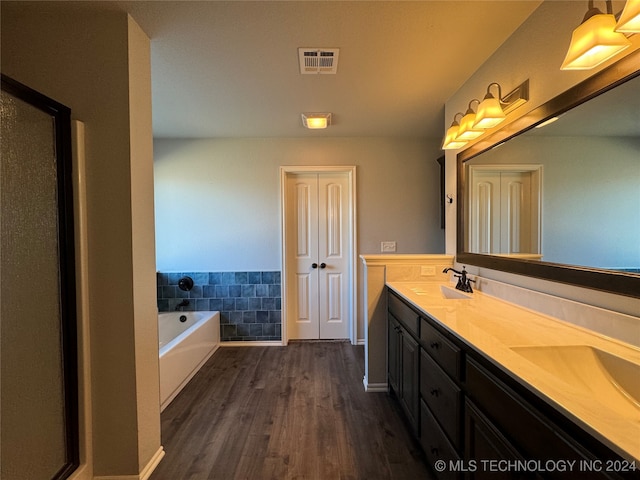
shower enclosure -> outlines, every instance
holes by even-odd
[[[0,421],[2,426],[0,440],[0,476],[3,480],[66,479],[78,467],[78,412],[74,240],[73,231],[73,205],[70,143],[70,110],[54,101],[3,75],[0,109],[1,137],[0,195]]]

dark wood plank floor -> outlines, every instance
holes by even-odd
[[[432,478],[419,448],[408,432],[395,401],[385,393],[365,393],[362,384],[364,359],[362,346],[353,346],[346,342],[292,342],[288,347],[221,347],[162,414],[162,441],[167,454],[149,480],[247,479],[256,480],[298,479],[303,480],[390,479],[411,480]]]

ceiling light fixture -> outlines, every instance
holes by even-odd
[[[627,0],[619,19],[615,28],[615,32],[632,33],[640,33],[640,0]]]
[[[527,80],[503,97],[500,84],[493,82],[487,88],[487,92],[483,100],[479,105],[476,114],[473,126],[476,128],[487,129],[492,128],[503,122],[506,118],[506,114],[513,110],[527,101],[529,97],[529,80]],[[490,90],[492,86],[497,86],[498,92],[498,98],[494,97]]]
[[[569,48],[560,70],[582,70],[594,68],[629,47],[631,43],[624,34],[616,31],[616,19],[612,12],[612,0],[606,0],[607,14],[603,13],[593,6],[593,0],[588,1],[588,10],[581,24],[573,31]]]
[[[455,137],[457,137],[460,125],[456,119],[457,115],[464,116],[460,111],[454,116],[454,120],[448,130],[445,136],[442,147],[443,150],[452,149],[458,149],[462,147],[469,142],[463,140],[459,140]]]
[[[305,127],[309,129],[324,129],[331,125],[331,113],[301,113],[302,118],[302,122]]]

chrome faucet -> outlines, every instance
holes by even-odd
[[[176,311],[180,310],[184,307],[188,306],[190,303],[188,299],[184,299],[178,304],[177,304],[175,309]]]
[[[475,280],[472,280],[467,277],[467,272],[464,266],[461,272],[452,268],[445,268],[442,273],[447,273],[451,271],[455,272],[458,275],[453,275],[458,278],[458,281],[455,288],[464,292],[469,293],[473,293],[473,291],[470,282],[475,282]]]

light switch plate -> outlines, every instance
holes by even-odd
[[[381,252],[386,253],[391,253],[396,252],[396,242],[394,241],[385,241],[381,242]]]

